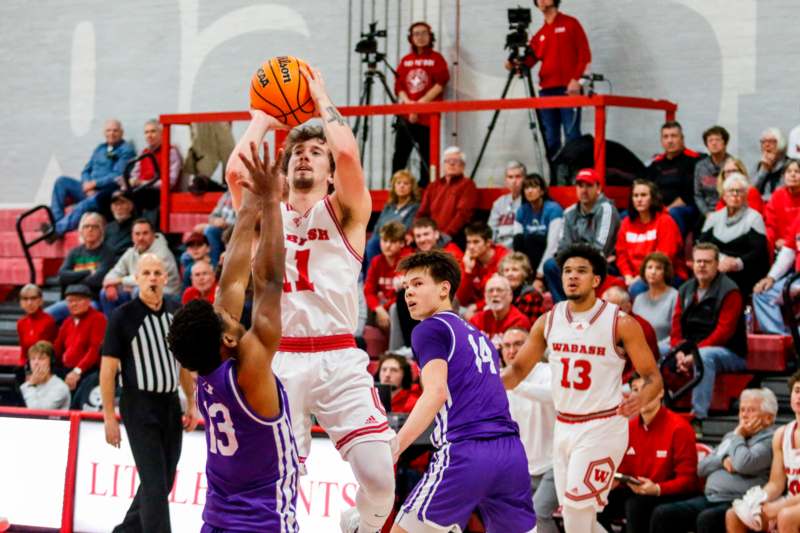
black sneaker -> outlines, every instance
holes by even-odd
[[[49,244],[53,244],[60,238],[55,231],[55,229],[51,224],[47,222],[43,222],[40,226],[40,231],[45,237],[44,241]]]

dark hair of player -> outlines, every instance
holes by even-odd
[[[216,369],[222,362],[220,351],[222,343],[223,324],[222,320],[208,301],[204,300],[192,300],[180,309],[174,316],[167,339],[171,352],[184,368],[197,372],[201,375],[207,375]]]
[[[422,269],[426,270],[433,280],[438,283],[445,281],[450,283],[449,297],[452,302],[459,285],[461,276],[460,268],[456,260],[451,254],[437,250],[432,250],[425,252],[418,252],[403,259],[398,265],[397,270],[402,272],[406,272],[413,269]]]
[[[281,163],[281,168],[284,174],[288,174],[288,168],[293,149],[296,144],[302,143],[314,139],[316,139],[326,144],[326,139],[324,131],[321,126],[307,125],[297,127],[291,130],[286,139],[283,147],[284,151]],[[335,172],[335,162],[332,151],[328,152],[331,173]]]
[[[577,243],[569,246],[557,255],[556,261],[560,269],[563,270],[565,263],[571,258],[577,257],[585,259],[591,264],[593,274],[600,277],[601,286],[607,276],[607,262],[599,250],[587,243]]]

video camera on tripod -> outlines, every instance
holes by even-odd
[[[532,21],[531,10],[527,8],[518,7],[508,9],[508,16],[509,32],[506,36],[505,49],[510,50],[509,61],[521,59],[529,52],[528,43],[528,28]],[[520,55],[520,48],[527,50]]]
[[[362,62],[367,64],[369,67],[374,69],[378,63],[384,61],[386,55],[378,51],[378,43],[377,38],[386,38],[387,34],[386,30],[377,30],[378,21],[374,21],[368,25],[369,30],[365,33],[361,33],[361,40],[356,43],[355,52],[362,55]]]

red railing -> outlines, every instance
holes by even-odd
[[[623,96],[597,94],[590,96],[565,96],[495,100],[459,101],[448,101],[419,104],[398,104],[363,106],[347,106],[338,108],[343,116],[422,114],[430,115],[430,154],[431,176],[437,176],[440,157],[441,113],[486,111],[518,109],[541,109],[565,107],[593,107],[595,111],[594,152],[595,169],[604,179],[605,173],[606,107],[616,107],[663,111],[667,121],[675,119],[677,104],[666,100]],[[161,115],[159,119],[164,128],[162,143],[168,146],[171,141],[171,125],[188,125],[192,123],[249,120],[251,115],[246,111],[236,111]],[[161,229],[169,233],[171,206],[169,180],[161,179]],[[161,152],[161,176],[169,176],[169,150]],[[276,145],[282,143],[286,132],[276,132]]]

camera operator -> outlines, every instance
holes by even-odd
[[[534,4],[544,16],[544,24],[531,39],[528,45],[529,49],[523,58],[513,58],[506,62],[506,68],[510,70],[521,63],[531,69],[539,60],[541,64],[539,73],[540,96],[578,95],[581,91],[580,80],[591,60],[591,53],[586,35],[578,20],[559,11],[560,0],[534,0]],[[564,129],[565,143],[580,137],[580,108],[556,108],[538,110],[544,132],[547,156],[552,159],[561,147],[561,130]]]
[[[427,22],[418,21],[410,25],[408,33],[408,40],[411,45],[411,52],[402,58],[397,68],[395,91],[399,103],[428,102],[441,100],[445,85],[449,80],[448,66],[443,56],[432,49],[436,38]],[[409,157],[416,141],[420,152],[420,161],[419,186],[424,187],[428,184],[429,146],[429,120],[427,116],[421,116],[414,113],[397,119],[406,124],[396,124],[395,147],[392,162],[392,172],[406,168]]]

